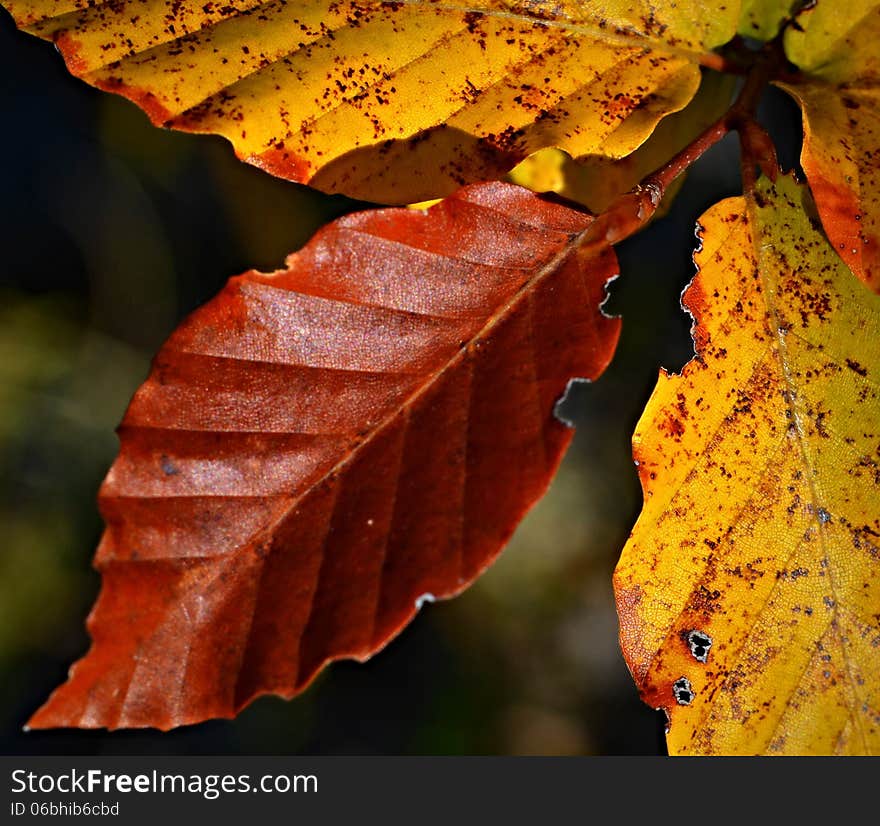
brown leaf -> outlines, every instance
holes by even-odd
[[[573,376],[596,378],[612,358],[620,323],[600,313],[605,284],[617,271],[613,250],[579,245],[593,218],[509,184],[469,186],[428,211],[390,209],[349,215],[325,227],[277,273],[234,277],[220,295],[185,321],[160,351],[148,379],[135,395],[120,427],[121,450],[98,497],[107,528],[94,561],[103,576],[103,589],[88,623],[94,646],[29,724],[33,727],[172,727],[213,717],[231,717],[260,693],[294,696],[332,659],[370,657],[407,624],[425,598],[459,594],[494,559],[529,506],[544,492],[573,433],[553,416],[554,406]]]

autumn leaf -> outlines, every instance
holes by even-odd
[[[231,717],[260,693],[291,696],[304,688],[329,659],[367,658],[395,636],[426,600],[456,595],[492,562],[529,506],[546,490],[573,432],[554,417],[554,407],[573,376],[598,377],[612,357],[620,324],[600,312],[605,283],[617,273],[614,252],[606,245],[581,245],[593,218],[505,183],[469,187],[426,212],[394,208],[350,215],[327,226],[279,272],[243,274],[183,323],[159,352],[147,382],[137,391],[119,429],[121,448],[98,497],[107,527],[95,559],[104,585],[88,624],[94,646],[29,724],[33,727],[172,727],[213,717]]]
[[[501,176],[527,155],[543,147],[557,146],[576,156],[624,157],[641,144],[663,116],[683,108],[698,89],[701,61],[713,62],[707,52],[731,39],[737,27],[737,3],[706,12],[703,4],[659,2],[646,12],[612,1],[479,0],[466,4],[420,0],[300,0],[290,3],[235,0],[221,4],[172,0],[94,3],[83,0],[2,0],[22,30],[56,42],[72,72],[90,84],[126,96],[141,106],[155,123],[186,131],[222,134],[231,141],[238,156],[284,178],[382,203],[411,203],[446,195],[462,184]]]
[[[733,198],[716,205],[703,217],[697,276],[683,297],[693,317],[697,355],[679,375],[662,375],[632,439],[644,493],[644,507],[615,573],[622,648],[645,702],[668,713],[670,754],[807,753],[875,753],[880,751],[880,381],[880,300],[854,278],[810,218],[809,193],[789,178],[780,178],[775,186],[763,179],[752,199]]]
[[[880,292],[880,116],[880,60],[876,47],[880,34],[880,3],[875,0],[858,0],[846,4],[820,3],[798,17],[800,25],[785,32],[785,47],[788,57],[806,73],[806,79],[779,84],[798,100],[804,115],[805,135],[801,158],[824,228],[836,250],[858,276],[876,292]]]
[[[635,188],[647,175],[660,167],[697,137],[703,130],[723,115],[730,103],[736,80],[734,76],[713,72],[706,72],[697,93],[686,108],[663,119],[646,142],[626,157],[617,159],[594,155],[576,158],[558,149],[548,148],[529,156],[510,172],[507,180],[538,192],[554,192],[569,200],[582,204],[596,214],[604,212],[621,195]],[[663,208],[671,204],[685,178],[683,173],[665,191]],[[661,218],[662,208],[655,216]]]
[[[783,23],[793,17],[795,13],[803,4],[803,0],[744,0],[741,4],[741,16],[737,33],[747,37],[763,41],[770,41],[778,34]]]

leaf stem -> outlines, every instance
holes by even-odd
[[[710,52],[701,54],[698,59],[701,66],[711,70],[723,73],[737,75],[746,75],[749,70],[749,66],[737,61],[726,55]]]
[[[709,149],[732,131],[737,131],[740,140],[743,192],[753,192],[757,178],[756,167],[774,181],[778,170],[775,148],[771,138],[756,119],[757,105],[768,82],[786,72],[787,64],[780,35],[756,53],[737,97],[725,113],[662,166],[648,175],[633,189],[617,198],[591,225],[582,238],[582,245],[587,247],[618,243],[642,229],[652,217],[671,183]]]
[[[784,70],[788,63],[783,47],[781,31],[776,38],[768,43],[760,53],[737,98],[726,116],[730,128],[738,132],[740,144],[741,179],[744,193],[753,193],[757,178],[755,169],[759,167],[766,176],[775,181],[778,168],[776,153],[772,139],[756,119],[758,103],[767,84]]]

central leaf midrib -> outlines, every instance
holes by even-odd
[[[446,361],[440,364],[434,371],[427,374],[426,379],[369,431],[365,435],[361,441],[293,498],[281,514],[260,531],[252,535],[232,554],[239,553],[271,537],[273,533],[302,503],[313,491],[338,474],[359,455],[362,450],[391,425],[404,409],[408,410],[444,376],[462,360],[477,342],[488,337],[492,330],[508,317],[518,304],[528,296],[540,282],[553,275],[562,265],[567,257],[575,252],[588,232],[590,226],[571,236],[570,240],[545,264],[529,279],[520,286],[501,307],[491,314],[479,330]],[[488,208],[478,205],[482,210]]]
[[[834,601],[831,611],[833,623],[838,617],[838,607],[840,603],[834,563],[827,544],[826,529],[818,513],[821,502],[814,478],[815,474],[806,443],[801,413],[795,403],[796,388],[790,372],[787,344],[775,298],[778,291],[778,283],[772,283],[768,271],[773,269],[773,263],[766,265],[760,230],[762,226],[758,213],[758,206],[752,193],[746,193],[746,202],[753,230],[751,237],[759,274],[763,287],[764,302],[770,335],[775,339],[777,346],[776,350],[780,374],[785,384],[786,392],[785,404],[790,413],[801,462],[806,476],[806,481],[812,501],[811,515],[817,526],[817,534],[823,557],[828,560],[829,581]],[[844,692],[849,713],[859,732],[865,753],[871,753],[861,718],[851,702],[848,693]],[[852,670],[851,658],[844,640],[841,635],[841,646],[847,679],[854,697],[858,699],[857,683]]]

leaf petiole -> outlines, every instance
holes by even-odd
[[[774,144],[768,133],[756,120],[758,103],[768,83],[777,78],[790,75],[780,35],[755,54],[754,59],[738,95],[726,112],[685,147],[660,167],[645,177],[636,187],[620,196],[598,217],[583,236],[583,246],[588,246],[618,243],[639,231],[650,221],[668,188],[678,176],[731,131],[737,131],[740,141],[743,191],[753,192],[757,178],[756,167],[775,182],[778,166]]]

